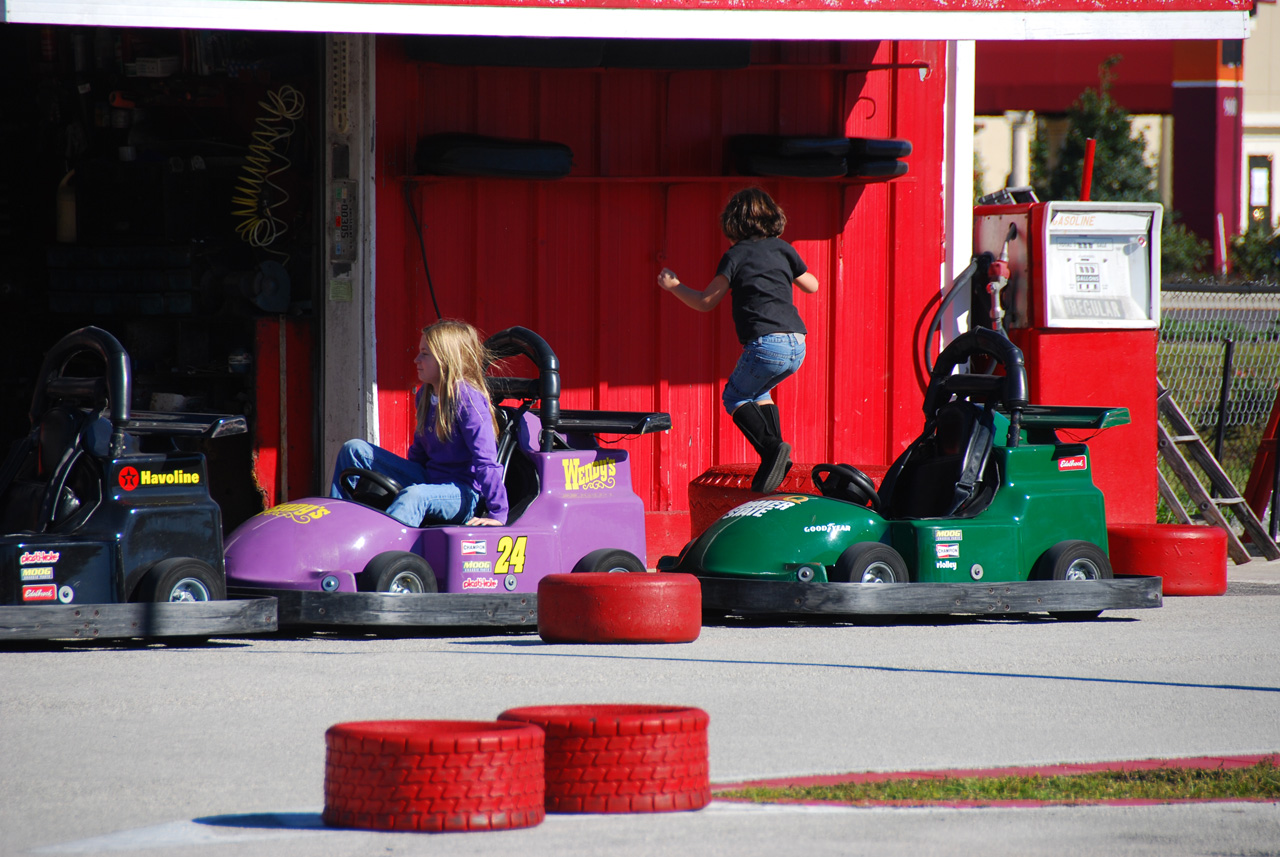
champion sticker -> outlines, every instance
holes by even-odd
[[[487,553],[487,542],[484,540],[463,540],[461,544],[461,551],[462,555],[483,555]]]
[[[23,601],[52,601],[57,599],[57,588],[55,584],[48,584],[22,586],[22,597]]]
[[[953,558],[958,558],[960,545],[956,543],[940,543],[936,545],[936,554],[938,559]]]
[[[1058,460],[1058,467],[1059,471],[1066,471],[1083,470],[1087,468],[1087,457],[1084,455],[1073,456],[1065,457]]]

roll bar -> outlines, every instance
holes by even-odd
[[[46,354],[36,381],[29,417],[33,429],[47,410],[49,397],[71,399],[90,406],[102,404],[109,406],[109,416],[112,426],[110,448],[113,456],[122,454],[125,440],[125,426],[130,418],[131,386],[131,366],[129,356],[118,340],[105,330],[91,325],[67,334]],[[103,377],[88,378],[70,377],[63,374],[73,357],[86,352],[96,354],[104,363]]]
[[[972,397],[1003,404],[1010,414],[1010,427],[1006,445],[1014,448],[1019,444],[1022,410],[1029,405],[1029,386],[1023,354],[1017,346],[1004,336],[990,329],[976,328],[959,336],[944,349],[930,375],[930,382],[924,398],[923,409],[928,420],[954,395]],[[951,374],[955,367],[978,355],[988,355],[1004,367],[1005,374],[1001,376],[986,374]]]
[[[527,356],[539,371],[538,379],[525,379],[491,375],[486,378],[492,396],[518,398],[536,398],[540,400],[539,416],[541,424],[540,447],[543,452],[551,452],[554,436],[560,421],[560,408],[559,401],[561,390],[558,358],[547,342],[535,332],[520,326],[513,326],[492,335],[485,342],[485,347],[494,361],[515,356]]]

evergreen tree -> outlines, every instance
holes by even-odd
[[[1046,200],[1075,200],[1080,198],[1086,141],[1092,137],[1096,142],[1091,199],[1099,201],[1157,201],[1155,169],[1144,161],[1146,142],[1143,134],[1132,131],[1130,114],[1113,100],[1111,94],[1112,68],[1122,60],[1121,56],[1113,55],[1099,66],[1099,89],[1085,89],[1067,112],[1068,132],[1057,154],[1056,164],[1050,169],[1048,149],[1041,125],[1032,148],[1033,180],[1039,198]]]

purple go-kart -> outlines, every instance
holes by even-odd
[[[516,326],[490,336],[485,344],[498,360],[525,356],[536,367],[537,377],[529,379],[490,374],[487,381],[499,415],[498,456],[504,466],[510,509],[506,526],[406,525],[383,512],[401,487],[381,474],[361,469],[346,471],[355,483],[348,498],[311,497],[278,505],[251,518],[230,534],[225,551],[227,580],[232,592],[277,596],[280,625],[536,625],[536,592],[539,580],[548,574],[572,571],[645,571],[644,505],[632,489],[627,451],[599,446],[596,434],[639,434],[670,429],[669,414],[560,410],[559,361],[538,333]]]

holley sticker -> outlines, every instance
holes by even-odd
[[[1082,470],[1086,469],[1088,464],[1087,456],[1082,455],[1072,456],[1064,457],[1058,460],[1058,467],[1059,471],[1067,471]]]

